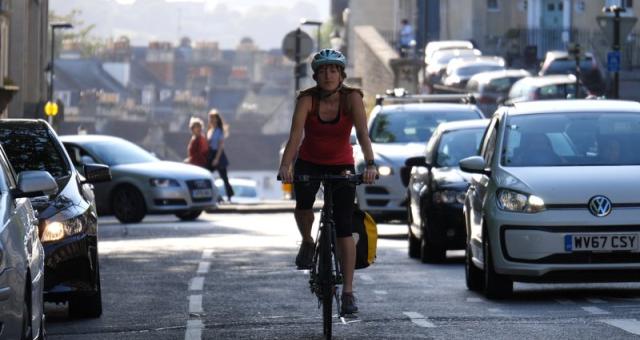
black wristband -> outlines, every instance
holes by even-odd
[[[366,166],[376,166],[376,164],[374,160],[366,160]]]

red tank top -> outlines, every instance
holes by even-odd
[[[340,96],[341,96],[338,110],[338,115],[333,121],[322,121],[319,116],[319,103],[315,95],[312,95],[312,108],[306,119],[304,129],[304,138],[300,147],[298,157],[306,161],[323,165],[354,165],[353,151],[350,141],[350,135],[353,125],[353,120],[351,115],[346,110],[346,101],[348,94],[341,91]]]

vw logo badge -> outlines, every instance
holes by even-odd
[[[593,197],[589,200],[588,207],[589,205],[589,210],[594,216],[598,217],[602,217],[606,216],[610,214],[612,210],[612,203],[608,198],[604,196],[599,195]]]

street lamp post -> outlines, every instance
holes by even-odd
[[[627,10],[623,7],[615,6],[604,7],[603,10],[604,13],[614,13],[613,24],[613,44],[612,48],[614,53],[619,57],[620,49],[621,49],[620,42],[620,13]],[[613,75],[614,76],[613,83],[612,96],[615,100],[619,98],[619,71],[616,70]]]
[[[317,26],[317,43],[316,41],[317,46],[317,50],[320,50],[320,36],[321,38],[320,29],[321,25],[322,27],[323,22],[318,21],[308,20],[304,18],[303,17],[300,21],[300,25],[304,26],[305,25],[313,26]]]
[[[57,112],[57,107],[53,100],[54,83],[55,73],[54,65],[55,49],[55,33],[56,29],[69,29],[73,28],[73,25],[69,23],[54,23],[50,25],[51,29],[51,52],[49,68],[50,68],[50,79],[48,93],[48,102],[46,106],[45,105],[45,110],[48,116],[48,121],[51,126],[53,123],[53,117]],[[51,110],[56,112],[52,114]]]

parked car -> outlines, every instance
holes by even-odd
[[[141,221],[146,214],[174,214],[182,220],[196,220],[204,210],[216,209],[218,196],[209,171],[203,168],[183,163],[162,161],[142,148],[133,143],[118,137],[95,135],[61,136],[65,147],[71,156],[73,164],[78,167],[93,163],[105,164],[110,166],[113,178],[112,182],[95,184],[97,209],[102,214],[114,214],[121,223],[136,223]]]
[[[579,62],[580,72],[581,75],[580,80],[590,93],[600,96],[605,94],[607,86],[602,72],[594,55],[590,52],[586,52]],[[572,74],[577,76],[576,63],[575,59],[569,55],[568,51],[549,51],[546,54],[540,70],[538,74],[539,76],[558,74]]]
[[[65,150],[56,134],[44,120],[14,119],[2,119],[0,123],[0,141],[13,168],[19,175],[31,171],[47,171],[53,176],[59,189],[51,195],[31,198],[31,203],[38,213],[40,237],[45,253],[44,300],[55,302],[69,302],[69,315],[80,317],[99,317],[102,313],[102,307],[98,247],[98,221],[92,184],[110,180],[109,168],[103,165],[87,164],[80,173],[74,168]]]
[[[229,178],[229,181],[233,189],[234,193],[232,197],[231,202],[236,203],[256,203],[260,201],[258,195],[257,188],[257,184],[255,180],[240,178]],[[224,182],[219,178],[214,181],[214,183],[220,195],[220,201],[222,201],[222,197],[226,197],[226,190],[224,186]]]
[[[442,50],[453,49],[474,49],[474,46],[472,42],[463,40],[443,40],[441,41],[433,41],[428,43],[425,47],[425,64],[429,65],[432,61],[432,58],[435,52]]]
[[[441,84],[441,79],[445,72],[450,60],[461,58],[473,58],[483,55],[478,49],[445,49],[434,52],[430,62],[427,65],[425,71],[425,81],[428,86],[432,86],[436,84]]]
[[[374,184],[356,186],[356,195],[359,207],[381,221],[395,219],[406,220],[406,206],[407,202],[406,189],[402,183],[400,173],[405,164],[407,158],[420,155],[424,153],[426,142],[441,122],[484,118],[481,112],[474,104],[462,103],[464,96],[445,96],[432,95],[428,96],[411,96],[400,98],[402,101],[387,105],[383,103],[375,106],[370,115],[368,127],[375,159],[380,177]],[[359,148],[355,148],[356,172],[362,172],[365,166],[364,158]],[[437,102],[445,99],[449,102]],[[418,102],[422,100],[427,102]]]
[[[492,299],[512,294],[514,281],[547,282],[637,281],[640,268],[640,226],[638,222],[640,209],[640,102],[599,100],[572,100],[516,103],[499,109],[492,119],[483,138],[480,155],[460,160],[460,169],[473,174],[464,204],[465,220],[468,233],[466,267],[467,287],[472,290],[482,290]]]
[[[441,123],[428,142],[425,154],[407,159],[405,163],[412,171],[408,174],[403,171],[409,199],[407,209],[409,244],[409,257],[419,258],[424,262],[440,262],[446,258],[446,251],[452,249],[464,249],[466,244],[466,233],[462,209],[470,175],[461,171],[457,163],[462,159],[477,154],[478,146],[488,123],[486,119]]]
[[[44,261],[45,255],[39,236],[38,219],[28,197],[51,194],[57,192],[58,188],[54,179],[45,171],[25,171],[16,176],[4,152],[0,149],[0,211],[2,218],[0,226],[0,339],[44,339],[44,326],[43,293],[45,276]]]
[[[532,76],[529,72],[523,69],[507,69],[498,71],[484,72],[474,75],[469,81],[466,86],[467,92],[472,94],[476,99],[476,104],[485,114],[485,116],[490,117],[498,107],[498,103],[502,102],[506,99],[513,84],[517,81],[525,77]]]
[[[560,99],[575,98],[576,90],[576,77],[573,75],[548,75],[550,76],[525,77],[514,83],[510,90],[507,98],[504,104],[511,104],[524,101],[549,100],[554,99]],[[589,94],[588,90],[581,86],[579,93],[580,98],[586,98]]]
[[[505,70],[505,62],[503,58],[490,56],[482,56],[474,59],[462,58],[452,59],[447,66],[446,73],[442,79],[442,84],[447,87],[464,89],[467,83],[471,77],[479,73],[492,71]]]

